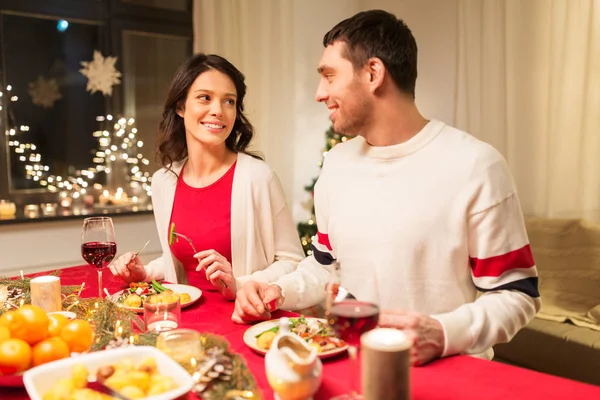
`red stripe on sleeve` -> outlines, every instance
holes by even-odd
[[[330,244],[329,238],[327,234],[319,232],[317,232],[317,236],[318,242],[322,245],[323,245],[330,251],[332,251],[333,250]]]
[[[534,266],[535,264],[531,250],[530,245],[528,244],[521,248],[502,255],[481,259],[470,257],[469,261],[472,269],[474,277],[496,277],[500,276],[505,272],[517,268],[529,268]]]

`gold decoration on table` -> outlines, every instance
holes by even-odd
[[[22,305],[31,303],[31,290],[30,283],[32,278],[22,276],[21,278],[0,277],[0,315],[12,309],[16,309]],[[70,295],[76,293],[80,290],[81,285],[66,285],[61,287],[61,293],[64,295]],[[51,273],[50,276],[59,276],[61,272],[60,270]]]
[[[240,355],[229,350],[229,342],[222,336],[206,333],[201,333],[206,355],[206,357],[198,363],[199,369],[193,376],[198,383],[208,383],[206,387],[198,386],[194,389],[196,394],[201,396],[202,400],[239,399],[246,399],[257,400],[261,399],[260,391],[257,387],[255,380],[252,374],[249,370],[243,357]],[[202,381],[200,376],[211,377],[210,382]],[[221,368],[216,366],[221,364]]]
[[[61,285],[61,293],[65,296],[62,301],[63,310],[74,312],[79,319],[88,320],[93,327],[95,339],[89,351],[98,351],[107,348],[125,347],[135,345],[155,347],[158,335],[156,332],[147,332],[143,321],[135,312],[127,310],[108,298],[85,298],[79,297],[84,285]],[[261,399],[260,391],[257,387],[256,382],[243,357],[229,350],[229,342],[222,336],[201,332],[200,337],[205,353],[203,359],[198,360],[197,383],[205,383],[204,387],[199,386],[197,391],[203,400],[238,399],[246,399],[257,400]],[[30,278],[25,277],[19,278],[0,277],[0,315],[10,310],[31,302]],[[61,271],[55,271],[49,275],[59,276]],[[207,377],[212,378],[208,382]]]

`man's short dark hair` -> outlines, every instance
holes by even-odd
[[[394,15],[382,10],[372,10],[359,13],[339,23],[324,35],[323,42],[324,48],[338,41],[345,42],[347,46],[345,57],[352,63],[355,70],[361,69],[370,58],[377,57],[381,60],[390,74],[393,80],[401,91],[414,97],[417,74],[417,45],[412,33],[403,20],[399,19]]]

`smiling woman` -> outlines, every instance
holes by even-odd
[[[244,100],[246,89],[243,74],[227,60],[217,55],[196,54],[185,62],[176,72],[167,96],[157,141],[158,157],[164,167],[154,175],[152,182],[154,211],[164,256],[144,266],[132,253],[126,253],[110,267],[113,273],[128,281],[134,276],[171,281],[185,281],[206,291],[217,290],[228,299],[233,299],[241,285],[251,279],[270,283],[292,271],[303,256],[296,230],[278,178],[268,165],[255,155],[249,154],[247,148],[254,134],[254,129],[244,114]],[[177,225],[177,232],[190,238],[196,249],[184,242],[169,241],[169,226]]]

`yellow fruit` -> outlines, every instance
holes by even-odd
[[[60,337],[68,346],[71,352],[83,352],[88,350],[93,343],[94,333],[92,328],[88,321],[84,320],[75,319],[66,324],[61,331]]]
[[[0,343],[0,374],[13,374],[28,369],[31,363],[31,348],[28,343],[21,339],[14,339],[10,338]]]
[[[59,336],[61,332],[63,327],[69,322],[69,319],[63,315],[59,314],[52,314],[48,316],[49,322],[48,335],[52,337]]]
[[[48,334],[49,319],[48,318],[45,311],[39,307],[31,305],[25,305],[14,311],[15,315],[12,322],[9,327],[11,333],[11,337],[21,339],[32,345],[46,338]]]
[[[66,343],[58,337],[51,337],[41,341],[34,346],[32,350],[32,365],[36,366],[60,359],[66,358],[70,356],[70,350]]]
[[[10,338],[10,331],[8,327],[4,326],[0,326],[0,343]]]

